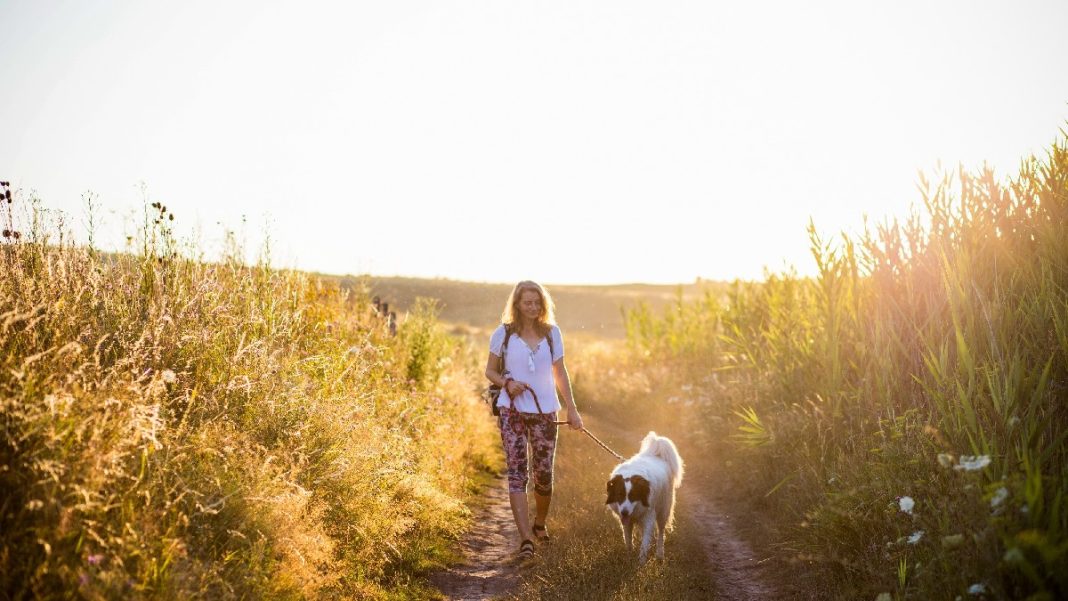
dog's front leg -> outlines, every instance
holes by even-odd
[[[639,564],[644,564],[648,558],[648,552],[652,543],[656,526],[651,512],[646,514],[642,524],[642,540],[639,552]]]
[[[658,521],[657,526],[656,555],[657,559],[664,560],[664,547],[666,535],[666,525]]]
[[[633,520],[632,520],[622,525],[623,535],[626,548],[628,552],[633,552],[632,538]]]

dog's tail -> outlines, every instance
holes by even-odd
[[[659,436],[651,430],[643,440],[641,446],[639,453],[652,455],[658,457],[667,463],[670,473],[670,477],[674,487],[680,486],[683,477],[684,469],[683,462],[673,442],[669,439],[665,437]]]

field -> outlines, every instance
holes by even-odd
[[[676,439],[688,464],[677,530],[668,540],[669,562],[639,566],[621,554],[618,531],[603,506],[603,484],[614,460],[579,433],[562,432],[552,530],[556,540],[505,597],[520,599],[699,599],[742,597],[733,579],[782,599],[1058,599],[1068,597],[1068,144],[1062,139],[1042,158],[1028,158],[1010,180],[961,170],[921,182],[920,210],[902,222],[887,222],[858,237],[827,238],[809,225],[816,278],[771,273],[764,281],[684,286],[553,286],[578,402],[592,430],[627,455],[650,428]],[[7,598],[440,598],[427,576],[457,559],[455,541],[479,526],[480,494],[502,466],[496,429],[478,398],[488,330],[495,325],[510,285],[415,279],[321,276],[241,264],[236,251],[212,264],[172,236],[168,208],[153,202],[127,253],[109,254],[73,243],[61,224],[48,223],[36,201],[17,195],[4,206],[0,285],[0,588]],[[708,546],[725,519],[764,567],[727,573],[727,551]],[[395,337],[370,304],[374,295],[391,304],[401,318]]]
[[[598,338],[621,339],[626,336],[624,311],[644,304],[656,311],[681,300],[693,300],[708,291],[725,289],[725,284],[706,281],[685,285],[653,285],[643,284],[592,286],[546,284],[562,311],[558,317],[561,328],[569,333]],[[363,279],[348,277],[340,280],[342,286],[366,285],[372,293],[403,312],[414,306],[417,299],[422,297],[436,299],[440,304],[439,318],[463,331],[487,336],[499,322],[504,302],[514,284],[501,284],[466,282],[443,279],[430,279],[391,277],[372,277]]]

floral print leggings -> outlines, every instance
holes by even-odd
[[[528,480],[528,442],[532,450],[532,467],[535,493],[546,497],[552,494],[553,467],[558,428],[554,421],[555,417],[553,413],[542,414],[518,412],[502,406],[500,411],[499,424],[506,458],[509,487],[509,493],[526,492]]]

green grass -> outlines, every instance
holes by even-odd
[[[601,392],[623,411],[659,412],[683,405],[695,415],[691,426],[707,452],[724,458],[726,489],[765,531],[754,535],[797,568],[795,579],[836,598],[872,598],[884,591],[899,599],[953,598],[979,582],[995,597],[1047,599],[1068,596],[1068,444],[1068,415],[1063,402],[1068,386],[1068,146],[1062,138],[1043,160],[1027,159],[1016,177],[1000,182],[989,172],[948,174],[933,182],[921,181],[923,209],[905,221],[884,223],[861,236],[828,242],[809,226],[817,277],[771,274],[763,283],[735,283],[725,295],[680,302],[661,314],[643,307],[626,314],[629,349],[599,359],[600,369],[589,370],[587,388]],[[962,470],[967,456],[989,457],[989,466]],[[905,495],[916,500],[913,515],[900,511],[896,500]]]

